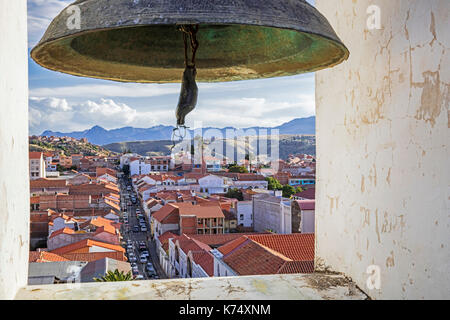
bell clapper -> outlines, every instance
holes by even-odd
[[[185,125],[185,119],[186,115],[194,110],[196,106],[198,97],[198,88],[196,82],[196,53],[199,47],[199,43],[197,39],[197,33],[199,29],[199,25],[182,25],[177,29],[183,33],[185,64],[185,70],[183,75],[181,91],[178,106],[176,111],[177,123],[176,127],[173,131],[172,139],[173,145],[171,149],[172,151],[176,144],[174,139],[177,135],[182,141],[186,135],[187,129]],[[191,47],[191,61],[189,61],[188,47]],[[184,135],[179,135],[180,128],[184,128]]]

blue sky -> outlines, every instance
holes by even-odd
[[[29,76],[30,134],[40,134],[45,130],[50,130],[68,132],[88,129],[95,125],[99,125],[107,129],[111,129],[129,126],[145,128],[160,124],[167,125],[175,125],[175,112],[181,84],[129,84],[72,76],[44,69],[29,59]],[[187,118],[187,126],[194,127],[194,121],[201,121],[204,127],[223,127],[275,126],[299,117],[315,115],[314,81],[314,73],[295,76],[271,79],[209,84],[199,84],[199,101],[197,107]],[[73,1],[61,0],[28,0],[29,51],[40,39],[51,21],[59,12]]]

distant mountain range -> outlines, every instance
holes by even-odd
[[[61,137],[66,136],[78,139],[85,138],[91,143],[98,145],[102,145],[121,142],[145,141],[154,140],[171,140],[174,126],[167,126],[159,125],[147,129],[143,128],[124,127],[119,129],[107,130],[99,126],[95,126],[88,130],[83,131],[66,133],[49,131],[45,131],[40,135],[45,136],[52,136]],[[272,129],[278,129],[281,135],[315,135],[315,116],[306,118],[298,118],[273,128],[267,127],[255,127],[243,128],[244,132],[253,128],[257,133],[263,129],[271,130]],[[211,129],[220,130],[225,137],[225,131],[231,129],[238,130],[234,127],[218,128],[209,128],[202,129],[205,131]],[[193,131],[191,130],[191,136],[193,136]]]

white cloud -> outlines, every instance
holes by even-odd
[[[41,98],[31,97],[29,110],[30,114],[29,121],[30,131],[35,134],[39,134],[48,129],[56,131],[66,131],[84,130],[95,125],[99,125],[107,129],[111,129],[129,125],[132,126],[143,125],[147,128],[157,124],[153,118],[151,113],[141,113],[125,104],[116,102],[110,99],[101,99],[98,101],[93,101],[89,100],[82,103],[74,104],[69,104],[66,99],[52,98]]]
[[[28,35],[29,47],[32,47],[37,44],[43,35],[46,29],[49,25],[53,18],[54,18],[66,7],[74,1],[70,0],[27,0],[28,14]]]
[[[123,84],[87,85],[80,85],[49,88],[38,88],[30,90],[30,96],[39,97],[46,97],[50,96],[55,97],[66,97],[64,98],[75,97],[97,98],[106,97],[127,97],[138,98],[158,96],[170,94],[175,94],[179,93],[180,89],[179,85],[173,84],[164,85],[150,84],[127,84]]]

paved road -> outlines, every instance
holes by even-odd
[[[136,195],[133,190],[132,192],[127,191],[127,185],[130,185],[130,181],[120,180],[120,187],[122,199],[122,203],[126,209],[126,213],[124,215],[128,215],[128,224],[123,223],[122,232],[124,240],[124,246],[126,248],[127,240],[131,240],[134,245],[134,253],[138,260],[137,265],[139,270],[139,274],[144,276],[145,279],[151,279],[145,269],[146,264],[139,262],[140,253],[139,248],[139,242],[144,241],[147,245],[150,256],[148,261],[152,263],[157,274],[160,279],[164,279],[167,278],[159,263],[156,253],[154,244],[151,240],[150,228],[148,219],[145,216],[144,211],[139,202],[139,201],[135,204],[128,205],[128,201],[123,197],[127,194],[131,196],[132,194]],[[148,232],[133,232],[132,230],[133,226],[139,226],[139,220],[136,214],[136,209],[139,209],[144,215]]]

